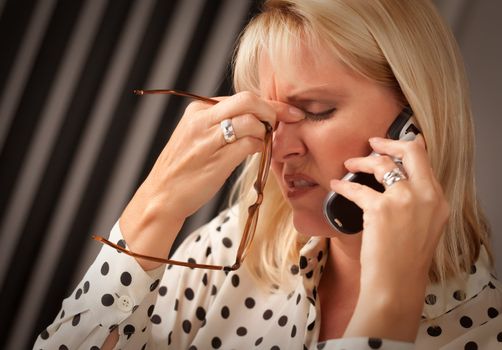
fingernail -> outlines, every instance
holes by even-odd
[[[300,109],[293,106],[290,106],[288,111],[290,115],[291,115],[300,119],[304,119],[305,115],[305,113],[301,110]]]

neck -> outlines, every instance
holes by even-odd
[[[330,238],[330,243],[329,252],[326,264],[327,269],[330,273],[325,277],[334,278],[336,282],[342,285],[350,284],[354,286],[359,284],[360,270],[360,259],[361,239],[361,235],[344,235]]]
[[[330,245],[326,263],[319,287],[319,293],[321,305],[321,319],[320,340],[338,338],[342,336],[351,317],[359,295],[360,277],[360,250],[361,236],[356,236],[334,237],[329,240]]]

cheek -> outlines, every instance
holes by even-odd
[[[344,176],[347,171],[343,163],[348,159],[353,157],[364,156],[370,153],[370,148],[366,136],[349,127],[329,128],[319,129],[311,139],[314,141],[308,146],[310,155],[315,159],[323,178],[328,179],[327,183],[333,178],[340,178]]]

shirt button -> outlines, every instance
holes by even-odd
[[[127,295],[123,295],[119,297],[117,301],[118,308],[122,311],[127,312],[131,311],[133,307],[133,303],[131,298]]]

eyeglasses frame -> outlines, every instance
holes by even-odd
[[[264,148],[260,160],[257,177],[253,186],[257,195],[255,202],[248,207],[248,215],[239,246],[237,250],[236,257],[234,264],[228,266],[220,265],[203,264],[180,261],[155,257],[137,253],[127,249],[112,242],[99,235],[93,235],[92,239],[104,244],[112,247],[128,255],[139,259],[143,259],[164,264],[175,265],[192,268],[197,268],[213,270],[234,271],[240,268],[245,258],[252,243],[256,230],[256,226],[259,214],[259,210],[264,198],[263,192],[268,176],[271,161],[272,149],[272,134],[273,128],[268,122],[262,122],[265,126],[266,130],[264,141]],[[183,91],[170,89],[166,90],[161,89],[151,90],[139,90],[133,90],[133,94],[141,96],[147,94],[163,94],[180,96],[202,101],[214,105],[221,101],[206,97]]]

